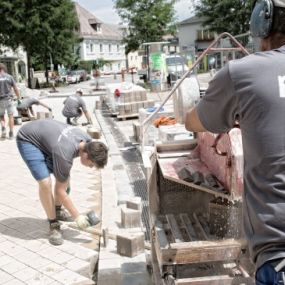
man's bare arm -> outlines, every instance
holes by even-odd
[[[196,108],[192,108],[194,109],[189,110],[186,115],[185,122],[185,126],[188,131],[197,132],[203,132],[207,131],[202,124],[199,118]]]
[[[60,182],[57,180],[56,179],[55,188],[55,194],[57,197],[57,198],[68,211],[71,215],[73,219],[76,219],[79,215],[79,213],[68,194],[67,195],[66,190],[69,184],[69,180],[68,180],[65,182]]]
[[[13,85],[13,88],[16,95],[19,100],[20,98],[20,93],[16,85]]]

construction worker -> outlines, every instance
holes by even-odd
[[[50,225],[49,240],[51,244],[56,245],[62,244],[63,240],[58,220],[61,220],[60,209],[62,205],[66,208],[79,227],[83,229],[90,225],[86,216],[79,213],[66,191],[69,185],[69,178],[74,158],[79,157],[83,165],[89,167],[102,168],[106,165],[108,156],[108,149],[102,142],[92,141],[90,136],[82,130],[54,120],[38,120],[30,122],[21,127],[17,135],[17,146],[22,157],[39,186],[39,194],[42,205],[46,213]],[[52,183],[50,175],[52,172],[55,178],[54,193],[54,197],[52,194]]]
[[[82,100],[83,92],[81,89],[77,89],[75,95],[72,95],[67,98],[63,103],[64,103],[64,107],[62,111],[63,117],[64,115],[67,119],[67,124],[77,125],[78,123],[77,121],[81,116],[83,112],[89,124],[91,124],[92,123],[90,114],[89,113],[86,107],[86,105],[83,99]],[[71,118],[73,118],[73,121],[71,121]]]
[[[262,285],[285,284],[285,131],[284,125],[285,103],[285,0],[259,0],[254,3],[250,24],[252,36],[258,39],[261,51],[238,60],[231,61],[217,73],[210,83],[205,95],[194,109],[188,111],[186,118],[186,128],[190,131],[198,132],[209,131],[213,133],[224,133],[229,131],[238,120],[242,132],[244,159],[244,186],[243,219],[244,231],[247,239],[251,257],[256,266],[256,285]]]
[[[7,112],[9,119],[9,139],[13,139],[14,135],[13,131],[14,125],[14,119],[13,112],[14,114],[13,95],[10,89],[14,88],[13,89],[18,99],[20,99],[20,94],[15,82],[12,76],[7,73],[6,72],[6,67],[4,64],[0,63],[0,116],[2,135],[1,133],[1,138],[6,138],[5,112]]]
[[[35,105],[40,105],[49,110],[49,112],[52,112],[52,110],[48,105],[37,99],[32,97],[26,97],[28,98],[24,98],[20,101],[18,101],[17,109],[20,116],[21,115],[23,117],[27,117],[31,120],[33,120],[35,118],[35,114],[32,106]]]

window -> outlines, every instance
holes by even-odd
[[[121,51],[120,50],[120,46],[118,44],[117,46],[117,52]]]
[[[90,51],[92,54],[93,50],[93,44],[90,44]]]
[[[131,56],[130,58],[131,62],[133,60],[133,56]]]
[[[210,30],[198,30],[197,33],[197,40],[204,41],[202,40],[206,41],[209,41],[214,39],[214,33],[209,31]]]
[[[118,70],[122,69],[121,68],[121,64],[119,62],[118,64]]]
[[[104,45],[100,44],[100,51],[102,54],[103,50],[103,46]]]
[[[113,52],[112,51],[112,46],[113,45],[109,44],[109,53]]]

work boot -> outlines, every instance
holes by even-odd
[[[6,138],[6,128],[4,127],[2,127],[2,131],[1,138]]]
[[[60,230],[60,226],[59,222],[54,222],[50,223],[49,241],[52,245],[59,245],[63,244],[63,238]]]
[[[10,140],[14,139],[14,136],[13,131],[9,131],[9,138]]]
[[[73,221],[73,220],[69,214],[66,210],[61,208],[61,206],[56,206],[56,219],[60,221],[64,221],[66,222]]]

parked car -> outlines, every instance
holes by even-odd
[[[66,79],[67,83],[76,83],[87,80],[87,72],[84,70],[72,70],[67,73],[67,75]]]

